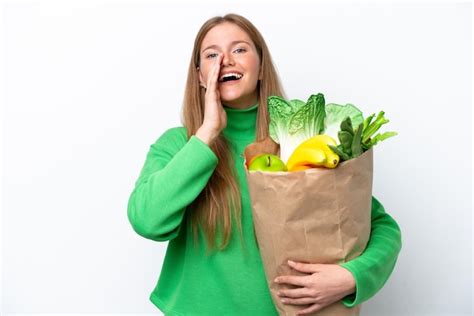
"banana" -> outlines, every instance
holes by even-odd
[[[295,165],[291,171],[299,171],[309,169],[313,167],[306,165],[305,165]]]
[[[301,166],[333,168],[337,167],[340,157],[329,148],[328,144],[335,146],[337,145],[336,141],[330,136],[322,134],[314,136],[305,141],[298,146],[290,157],[287,164],[288,168],[288,171],[305,170]]]
[[[326,154],[322,149],[314,147],[298,147],[290,157],[287,164],[288,171],[294,171],[295,167],[302,165],[313,165],[322,166],[326,161]],[[297,170],[302,170],[301,168]]]
[[[306,140],[299,145],[305,147],[314,145],[318,143],[330,144],[334,146],[338,146],[336,142],[331,136],[323,134],[319,134],[321,135],[316,135]]]

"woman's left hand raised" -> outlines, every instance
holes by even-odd
[[[284,304],[299,305],[305,305],[312,304],[307,308],[300,311],[295,315],[302,315],[312,313],[321,309],[355,292],[356,288],[355,280],[351,272],[337,264],[311,264],[299,262],[292,263],[288,261],[289,266],[298,271],[310,274],[306,276],[295,276],[289,275],[283,276],[279,276],[274,280],[279,284],[290,284],[299,287],[292,289],[280,289],[278,293]]]

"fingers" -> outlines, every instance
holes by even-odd
[[[212,90],[213,91],[216,89],[217,85],[217,83],[220,71],[220,64],[222,57],[221,55],[217,55],[219,56],[216,58],[214,63],[209,73],[209,75],[207,79],[207,88]]]
[[[301,272],[310,273],[314,273],[319,271],[320,265],[318,264],[313,264],[298,262],[294,262],[289,260],[288,263],[290,267]]]
[[[297,288],[295,289],[282,289],[277,292],[278,296],[286,298],[295,298],[295,299],[308,297],[312,297],[310,290],[307,288]]]
[[[281,301],[282,303],[290,305],[306,305],[315,303],[315,298],[307,297],[303,298],[294,299],[290,298],[282,298]]]
[[[279,284],[290,284],[300,286],[306,286],[309,284],[307,278],[307,276],[292,276],[286,275],[288,276],[280,276],[275,279],[275,282]]]

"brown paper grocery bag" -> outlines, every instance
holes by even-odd
[[[283,286],[290,289],[291,285],[280,285],[273,282],[276,277],[282,275],[306,275],[287,266],[287,260],[311,263],[342,263],[359,256],[365,248],[370,234],[373,167],[373,148],[367,151],[357,158],[341,162],[335,169],[315,168],[294,172],[274,172],[248,171],[247,162],[257,154],[268,153],[279,155],[279,146],[270,137],[263,141],[250,144],[246,148],[244,154],[244,168],[246,173],[252,207],[254,226],[268,284],[276,307],[280,315],[291,315],[311,305],[286,305],[281,303],[277,293]],[[310,315],[329,315],[333,316],[344,315],[359,315],[361,304],[349,309],[340,301]]]

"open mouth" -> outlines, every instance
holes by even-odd
[[[240,80],[243,76],[242,74],[238,73],[229,73],[224,75],[219,78],[219,83],[222,83],[234,81],[234,82]]]

